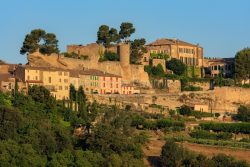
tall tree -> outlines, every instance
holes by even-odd
[[[70,84],[69,95],[70,103],[70,107],[72,111],[73,109],[73,102],[76,101],[76,90],[74,86],[75,85]]]
[[[239,81],[244,81],[250,78],[250,48],[246,48],[236,53],[235,60],[235,69],[236,77],[238,80]]]
[[[144,38],[140,38],[142,39],[135,39],[135,40],[131,42],[131,50],[130,59],[132,64],[135,64],[140,63],[142,57],[144,53],[147,53],[147,50],[144,45],[145,45],[146,41]]]
[[[23,45],[20,50],[20,54],[32,53],[38,50],[40,53],[45,54],[59,53],[58,44],[58,40],[56,39],[56,35],[52,33],[46,33],[46,31],[41,29],[35,29],[30,32],[30,34],[27,34],[24,40]]]
[[[97,41],[95,41],[99,44],[101,44],[105,46],[106,47],[110,47],[111,43],[115,43],[119,41],[119,35],[116,29],[114,28],[109,28],[109,26],[105,25],[101,25],[99,28],[98,32],[97,33]]]
[[[121,39],[122,39],[126,42],[128,42],[128,38],[135,32],[135,28],[134,28],[132,23],[128,22],[123,22],[120,26],[120,30],[119,34]]]

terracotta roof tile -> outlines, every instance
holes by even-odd
[[[195,45],[184,41],[178,39],[174,39],[162,38],[163,39],[158,39],[155,41],[151,43],[147,44],[147,46],[151,46],[166,45],[172,45],[176,44],[190,46],[197,46],[199,45]]]

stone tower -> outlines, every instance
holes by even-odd
[[[120,65],[122,70],[122,74],[123,80],[125,83],[130,83],[133,79],[131,73],[130,56],[130,45],[128,44],[123,43],[119,44],[118,48],[118,52],[120,59]]]
[[[120,63],[122,67],[125,67],[130,65],[130,45],[128,44],[121,43],[120,45],[119,43],[118,49],[118,53],[120,57]]]

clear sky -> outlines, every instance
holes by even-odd
[[[26,63],[26,56],[18,54],[25,36],[28,33],[33,29],[40,28],[56,34],[59,41],[60,50],[65,52],[67,44],[86,44],[96,41],[96,34],[98,27],[102,24],[106,24],[112,27],[119,28],[120,23],[128,21],[133,23],[136,28],[136,32],[132,38],[146,38],[147,42],[151,42],[158,38],[175,38],[196,44],[197,43],[204,47],[204,56],[209,57],[233,57],[237,51],[245,47],[250,46],[250,0],[1,0],[0,5],[0,58],[10,63]]]

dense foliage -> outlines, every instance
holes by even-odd
[[[148,129],[153,130],[160,129],[164,129],[173,127],[177,129],[183,130],[185,127],[185,125],[183,121],[177,121],[170,119],[165,118],[155,119],[146,119],[145,117],[138,115],[134,115],[132,119],[132,121],[131,125],[139,129]]]
[[[243,106],[241,105],[238,109],[238,111],[236,115],[235,114],[234,118],[240,121],[246,122],[250,122],[250,108],[249,108],[245,106]]]
[[[131,48],[130,60],[132,64],[137,64],[141,63],[141,61],[143,54],[147,53],[147,50],[145,46],[146,42],[147,41],[143,38],[141,39],[136,39],[133,41],[131,43],[130,50]]]
[[[237,166],[246,167],[250,166],[244,161],[239,161],[234,159],[234,158],[221,154],[216,155],[211,158],[206,157],[205,155],[199,154],[198,155],[194,154],[188,150],[177,144],[171,140],[167,140],[166,144],[162,147],[161,160],[161,166],[166,167],[179,167],[183,166],[206,167],[235,167]]]
[[[148,74],[150,77],[155,78],[159,78],[164,76],[165,74],[164,70],[161,64],[156,65],[158,66],[153,66],[149,65],[144,67],[144,69]]]
[[[27,34],[24,40],[23,45],[20,50],[20,52],[21,54],[32,53],[38,50],[40,53],[45,54],[59,53],[58,45],[58,41],[55,34],[51,33],[45,33],[47,32],[41,29],[35,29],[30,32],[30,34]]]
[[[250,78],[250,65],[249,67],[250,61],[250,48],[246,48],[244,49],[243,49],[236,53],[235,60],[235,68],[236,78],[240,81],[244,81]]]
[[[211,130],[217,132],[222,132],[237,133],[241,133],[250,134],[250,123],[218,123],[212,122],[210,123],[201,123],[200,125],[201,129],[206,130]]]
[[[168,60],[170,56],[168,54],[162,53],[150,53],[150,58],[153,59],[161,59]]]
[[[101,25],[99,28],[98,32],[97,33],[97,41],[95,41],[99,44],[101,44],[105,46],[106,47],[111,47],[109,46],[113,43],[116,43],[120,38],[118,33],[116,29],[114,28],[109,28],[109,26],[105,25]]]
[[[116,53],[108,51],[105,51],[103,55],[101,55],[100,59],[99,57],[99,62],[108,61],[119,61],[119,55]]]
[[[182,75],[185,74],[186,69],[186,65],[183,63],[178,59],[172,58],[171,60],[166,63],[166,68],[173,71],[174,73],[174,74],[178,75]]]
[[[201,130],[197,130],[190,133],[190,135],[191,137],[196,138],[208,139],[221,140],[228,140],[232,139],[233,136],[232,133],[224,132],[214,133],[208,132],[210,131]]]
[[[135,31],[135,29],[132,23],[128,22],[123,22],[122,24],[121,22],[119,34],[121,39],[124,40],[126,41],[124,42],[128,41],[128,39]]]
[[[56,101],[53,97],[49,95],[47,90],[43,87],[36,86],[30,88],[28,95],[17,93],[14,95],[0,93],[0,166],[19,166],[23,167],[32,166],[69,166],[108,167],[113,166],[118,167],[133,166],[138,167],[143,166],[141,145],[148,141],[145,135],[135,133],[131,125],[132,117],[130,113],[120,110],[115,107],[109,107],[97,104],[96,102],[90,103],[87,101],[82,88],[76,89],[71,87],[71,101]],[[75,105],[79,106],[75,111]],[[70,105],[72,102],[74,105]]]

